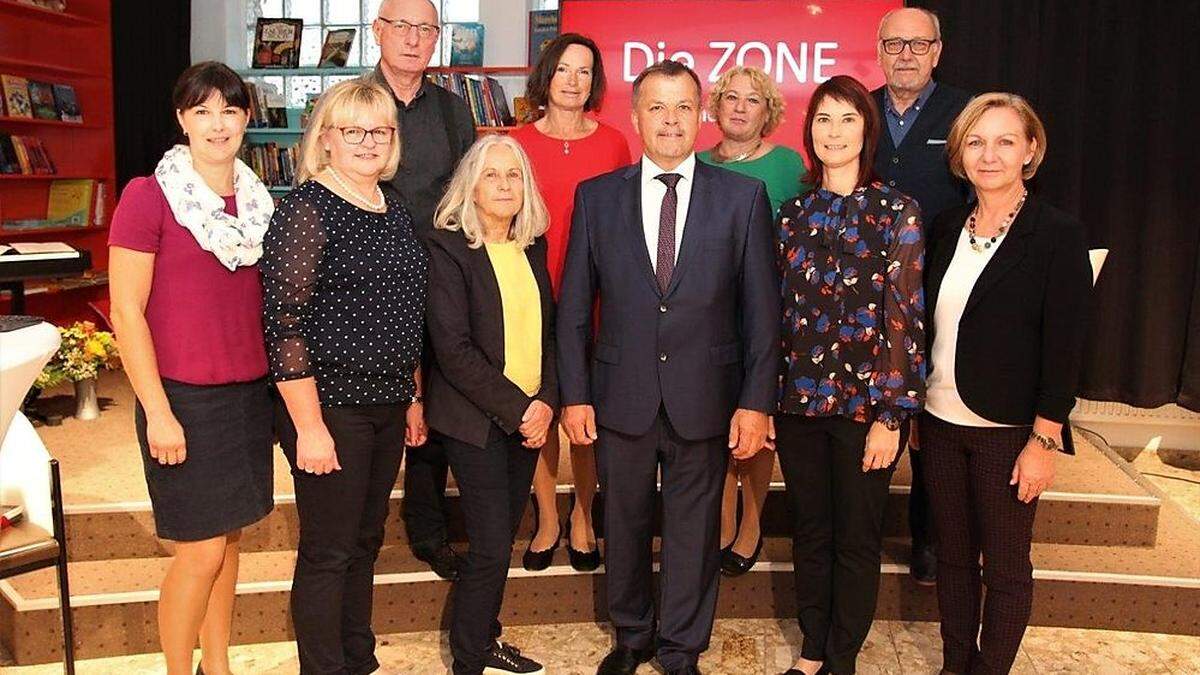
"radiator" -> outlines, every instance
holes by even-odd
[[[1170,404],[1155,408],[1139,408],[1122,403],[1079,399],[1071,415],[1071,422],[1076,426],[1094,431],[1102,436],[1111,446],[1140,448],[1149,445],[1171,449],[1200,450],[1200,413],[1193,412],[1176,405]]]

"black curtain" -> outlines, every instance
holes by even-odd
[[[1049,152],[1032,188],[1042,198],[1077,216],[1087,225],[1092,246],[1111,249],[1098,283],[1079,395],[1150,408],[1173,402],[1200,412],[1200,218],[1187,205],[1200,189],[1200,146],[1195,103],[1200,50],[1195,32],[1200,23],[1200,2],[1193,0],[1127,0],[1080,3],[1057,0],[910,0],[907,4],[934,10],[941,19],[944,47],[936,78],[975,92],[1010,91],[1028,97],[1047,126]]]
[[[172,143],[176,129],[171,95],[176,78],[190,65],[191,0],[114,0],[112,7],[113,83],[115,125],[115,152],[118,194],[130,178],[150,174],[165,151]]]

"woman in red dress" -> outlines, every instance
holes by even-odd
[[[599,49],[590,38],[570,33],[561,35],[545,47],[528,80],[526,95],[533,107],[544,110],[540,119],[511,133],[529,156],[538,186],[549,212],[547,263],[556,296],[568,241],[575,189],[580,182],[632,163],[628,146],[623,134],[585,114],[601,107],[606,80]],[[548,567],[562,536],[556,501],[556,492],[559,457],[559,435],[553,432],[543,447],[536,468],[533,485],[538,517],[537,530],[522,560],[526,570],[541,570]],[[575,496],[568,522],[568,551],[572,566],[584,572],[597,568],[600,560],[592,524],[591,509],[597,483],[594,453],[590,446],[571,447]]]

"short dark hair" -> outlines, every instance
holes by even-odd
[[[601,52],[593,40],[578,33],[566,33],[559,36],[546,45],[527,79],[526,96],[533,108],[545,108],[549,102],[549,87],[563,53],[572,45],[580,45],[591,51],[593,58],[591,89],[587,100],[584,105],[585,111],[600,110],[606,90],[606,81]]]
[[[173,107],[177,110],[186,110],[201,104],[211,96],[214,91],[220,94],[227,104],[248,111],[250,107],[250,95],[245,82],[227,65],[214,61],[205,61],[193,65],[185,70],[176,81],[172,96]]]
[[[811,163],[807,180],[816,187],[820,187],[823,179],[824,167],[816,152],[812,134],[813,119],[820,104],[827,96],[849,104],[857,110],[864,120],[863,143],[856,187],[862,187],[878,179],[874,166],[881,124],[881,117],[874,98],[862,83],[849,75],[837,75],[818,86],[808,103],[803,136],[804,146]]]
[[[672,78],[688,75],[696,85],[698,101],[702,95],[702,87],[698,76],[693,69],[680,62],[672,60],[665,60],[651,65],[641,71],[633,83],[632,90],[632,100],[636,104],[642,83],[651,76],[660,76]]]

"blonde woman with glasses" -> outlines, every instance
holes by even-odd
[[[377,669],[371,620],[374,564],[382,542],[390,494],[395,484],[405,445],[420,445],[426,436],[421,405],[419,371],[427,281],[427,256],[414,233],[412,219],[402,204],[383,194],[377,184],[395,174],[401,150],[395,127],[396,111],[392,95],[379,86],[357,79],[332,86],[319,100],[302,141],[296,188],[279,203],[264,244],[265,331],[270,372],[279,394],[276,415],[280,443],[292,467],[301,535],[290,603],[302,673],[368,673]]]
[[[515,139],[490,134],[477,141],[460,163],[436,212],[435,229],[429,240],[431,271],[428,325],[435,358],[430,369],[428,420],[436,440],[442,444],[459,488],[469,546],[466,563],[454,587],[449,639],[455,675],[490,673],[543,673],[543,667],[500,640],[501,626],[498,622],[515,534],[528,500],[540,448],[546,443],[558,403],[554,331],[554,304],[547,264],[547,209],[535,186],[528,158]]]

